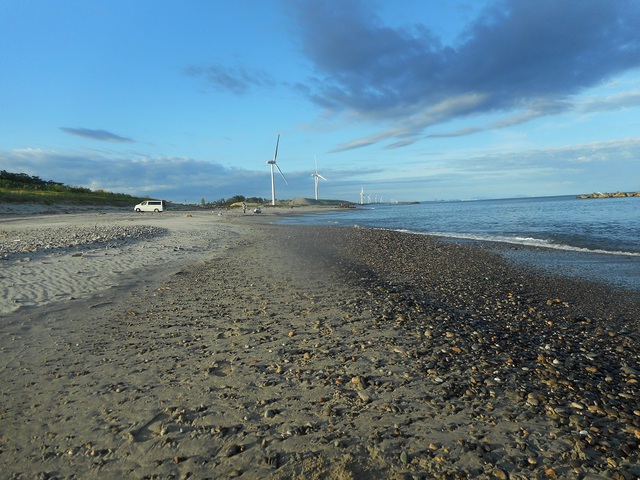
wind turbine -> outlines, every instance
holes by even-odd
[[[315,173],[311,173],[314,178],[315,188],[315,200],[318,200],[318,189],[319,179],[322,179],[326,181],[328,180],[318,173],[317,160],[315,156],[314,155],[315,169]]]
[[[360,198],[360,204],[364,204],[364,189],[365,188],[361,187]]]
[[[270,165],[271,177],[272,202],[272,206],[275,206],[275,185],[274,170],[274,166],[277,168],[283,179],[288,186],[288,183],[276,161],[277,157],[279,142],[280,135],[278,134],[276,146],[274,155],[273,160],[265,162]]]

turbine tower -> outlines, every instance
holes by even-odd
[[[326,181],[328,180],[318,173],[317,160],[315,156],[314,155],[315,169],[315,173],[311,173],[314,178],[315,190],[315,199],[317,202],[318,198],[318,189],[319,179],[322,179]]]
[[[364,203],[364,189],[365,188],[361,187],[360,198],[360,204],[363,205]]]
[[[265,162],[270,165],[271,180],[272,202],[272,206],[275,206],[275,187],[274,166],[278,170],[286,184],[289,185],[283,173],[279,167],[276,162],[278,150],[279,142],[280,135],[278,134],[276,146],[274,155],[273,160]]]

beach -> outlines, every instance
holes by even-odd
[[[279,216],[307,212],[266,209],[259,215],[230,211],[169,212],[152,214],[106,211],[1,216],[0,221],[0,337],[2,396],[0,411],[0,465],[5,478],[269,478],[280,479],[577,478],[639,478],[640,464],[640,301],[626,292],[573,278],[544,275],[512,263],[479,246],[439,241],[428,236],[361,228],[286,226],[274,224]]]

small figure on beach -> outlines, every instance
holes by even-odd
[[[243,214],[246,214],[247,206],[245,202],[242,203]]]

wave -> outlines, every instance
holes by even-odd
[[[543,248],[566,251],[594,254],[626,256],[640,257],[640,252],[633,252],[616,250],[594,249],[563,244],[556,243],[550,240],[527,237],[513,237],[497,235],[468,234],[462,233],[436,232],[427,232],[402,229],[393,229],[399,232],[448,238],[487,242],[504,243],[539,248]]]

